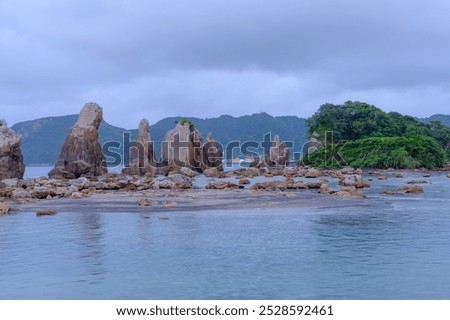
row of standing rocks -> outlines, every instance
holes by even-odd
[[[95,103],[88,103],[83,108],[75,125],[71,128],[62,148],[54,168],[49,174],[49,178],[22,180],[25,168],[21,151],[22,137],[9,128],[4,120],[0,120],[0,197],[10,198],[20,203],[40,199],[48,199],[58,197],[82,198],[96,191],[111,190],[182,189],[193,188],[193,178],[201,172],[207,177],[221,178],[232,177],[239,179],[239,183],[223,182],[209,183],[207,189],[236,189],[250,183],[249,178],[260,176],[270,177],[277,176],[285,176],[285,181],[271,181],[253,184],[252,190],[319,189],[319,193],[347,197],[361,197],[365,195],[357,189],[371,187],[362,177],[362,170],[349,168],[338,170],[318,170],[307,167],[287,167],[290,155],[288,145],[276,136],[268,154],[254,161],[248,169],[240,169],[224,172],[222,163],[223,155],[219,145],[209,133],[204,144],[200,133],[188,122],[180,122],[165,135],[161,147],[161,160],[158,164],[155,160],[153,145],[151,139],[149,122],[145,119],[140,122],[136,142],[131,150],[128,165],[121,174],[107,173],[105,158],[98,140],[98,130],[103,118],[103,109]],[[342,189],[335,191],[329,190],[328,182],[324,177],[337,178]],[[405,187],[400,188],[400,193],[418,193],[423,192],[419,186]],[[15,209],[4,203],[0,203],[0,213],[8,212]],[[314,182],[295,181],[294,178],[324,178]],[[377,175],[377,179],[384,180],[387,176]],[[153,178],[156,174],[164,177]],[[404,177],[399,173],[397,178]]]

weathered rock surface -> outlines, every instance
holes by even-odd
[[[365,194],[360,191],[356,189],[357,188],[353,186],[351,187],[342,187],[341,190],[335,192],[331,192],[331,194],[337,196],[341,197],[360,198],[365,198],[366,196]]]
[[[347,175],[340,179],[339,184],[342,186],[352,187],[361,188],[370,187],[370,184],[364,181],[363,180],[362,175],[357,174],[353,174],[351,175]]]
[[[155,171],[154,156],[153,144],[151,140],[150,127],[148,119],[142,119],[139,125],[137,138],[132,147],[129,153],[129,160],[122,172],[128,175],[138,175],[142,176],[147,173],[151,173]]]
[[[166,164],[168,171],[178,171],[179,168],[186,167],[199,171],[201,170],[202,155],[201,157],[202,150],[201,147],[202,138],[199,132],[195,128],[191,128],[188,122],[183,124],[179,122],[175,128],[166,133],[161,144],[161,156],[162,162]]]
[[[187,176],[177,173],[173,174],[171,174],[167,177],[160,178],[152,181],[151,185],[153,189],[187,189],[192,188],[193,184],[193,179]]]
[[[404,193],[411,194],[420,194],[424,193],[424,191],[423,187],[419,186],[401,186],[399,190]]]
[[[229,182],[211,182],[213,183],[209,183],[206,187],[206,189],[224,190],[227,189],[236,189],[241,188],[244,186],[235,183]]]
[[[286,142],[281,142],[280,144],[280,139],[278,135],[276,135],[269,150],[269,154],[265,154],[260,157],[256,158],[248,165],[252,168],[274,168],[281,169],[285,167],[285,166],[289,164],[290,153],[289,148]]]
[[[178,172],[181,174],[192,178],[198,176],[199,174],[198,172],[186,167],[182,167],[184,168],[180,168]]]
[[[287,186],[285,181],[265,181],[267,182],[254,183],[256,184],[252,185],[251,190],[258,191],[283,191],[287,189]]]
[[[56,215],[57,213],[57,211],[55,210],[38,210],[36,213],[37,216],[47,216]]]
[[[304,174],[304,177],[307,178],[319,178],[317,177],[321,176],[321,172],[319,170],[312,168],[308,169]]]
[[[17,135],[14,131],[7,127],[7,124],[5,120],[0,120],[0,180],[2,179],[17,178],[22,179],[25,171],[25,166],[23,161],[22,150],[21,152],[22,137],[21,135]]]
[[[94,103],[88,103],[83,108],[80,113],[77,123],[71,128],[62,148],[57,162],[54,169],[48,174],[52,178],[66,178],[68,179],[77,178],[83,175],[92,176],[100,176],[107,172],[105,160],[101,147],[98,141],[98,129],[102,120],[102,108]]]
[[[270,156],[270,160],[274,165],[276,167],[284,167],[289,164],[290,156],[290,151],[288,146],[286,142],[281,142],[280,144],[280,139],[278,135],[276,135],[272,144],[269,155]]]
[[[216,142],[214,138],[210,132],[206,139],[205,143],[202,148],[202,170],[209,168],[217,168],[219,171],[223,171],[223,153],[220,144]]]
[[[18,211],[18,209],[6,203],[0,202],[0,215],[5,214],[7,214],[13,211]]]
[[[250,180],[246,179],[240,179],[238,183],[240,184],[238,185],[247,185],[251,183]]]
[[[155,201],[150,200],[150,199],[145,198],[138,200],[138,205],[141,206],[148,207],[146,206],[151,206],[155,205]]]
[[[214,167],[210,168],[206,168],[203,172],[203,174],[207,177],[214,177],[218,178],[222,177],[222,173],[218,168]]]

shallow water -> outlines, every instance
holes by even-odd
[[[359,205],[334,208],[266,209],[225,211],[121,213],[64,212],[52,217],[36,217],[35,213],[24,212],[0,217],[0,298],[5,299],[450,299],[450,180],[443,175],[431,177],[432,185],[425,185],[425,194],[417,196],[386,197],[379,194],[383,189],[394,189],[419,174],[411,174],[403,179],[390,179],[386,181],[374,181],[367,200]],[[160,220],[161,215],[169,220]]]

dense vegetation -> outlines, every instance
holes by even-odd
[[[336,168],[349,166],[359,168],[414,168],[423,167],[430,168],[442,166],[446,160],[446,155],[443,149],[434,139],[424,136],[410,136],[408,137],[373,137],[344,142],[333,144],[328,144],[324,147],[308,155],[303,158],[303,163],[317,167],[331,167]]]
[[[180,119],[179,123],[182,125],[183,125],[187,123],[189,126],[190,131],[193,132],[195,129],[195,124],[189,119],[190,118],[184,117]]]
[[[404,116],[396,112],[386,113],[380,109],[365,103],[348,101],[343,105],[324,104],[307,122],[309,129],[309,134],[316,137],[319,142],[326,147],[319,150],[305,157],[302,163],[322,167],[327,166],[336,167],[349,165],[354,167],[371,168],[410,168],[425,167],[429,168],[442,166],[449,159],[450,128],[438,121],[433,121],[426,123],[409,116]]]

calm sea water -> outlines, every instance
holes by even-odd
[[[50,217],[36,217],[35,213],[25,212],[0,217],[0,299],[450,299],[450,180],[442,175],[431,178],[433,185],[425,185],[426,195],[405,197],[386,197],[379,194],[381,190],[403,183],[395,179],[374,183],[367,199],[355,206],[315,209],[273,209],[163,213],[169,220],[160,220],[158,212],[141,213],[127,212],[116,213],[66,212]]]

